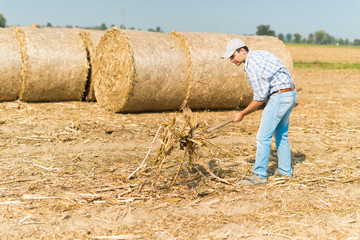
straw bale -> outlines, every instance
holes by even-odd
[[[101,37],[104,35],[105,31],[97,30],[84,30],[80,32],[80,36],[86,48],[88,56],[89,69],[89,73],[87,83],[85,89],[85,100],[92,102],[95,102],[96,100],[94,89],[94,73],[96,73],[92,70],[94,63],[95,65],[95,53],[97,46],[100,41]]]
[[[88,30],[90,37],[90,39],[93,45],[94,51],[96,51],[96,49],[101,39],[105,32],[106,31],[98,30]]]
[[[79,36],[72,29],[48,28],[24,28],[16,27],[15,30],[17,33],[18,39],[22,48],[22,86],[20,92],[20,100],[25,101],[37,102],[44,101],[61,101],[82,100],[88,73],[88,67],[86,51]]]
[[[96,51],[95,78],[95,92],[97,101],[103,106],[108,109],[115,112],[132,112],[166,110],[178,109],[185,99],[188,83],[187,64],[185,52],[178,39],[169,34],[130,30],[120,30],[116,28],[112,28],[105,33],[100,42]]]
[[[177,38],[178,38],[184,50],[186,55],[187,65],[187,79],[188,83],[186,95],[181,107],[182,108],[184,108],[185,107],[190,96],[190,91],[189,91],[192,81],[194,74],[193,63],[192,65],[191,54],[189,44],[187,40],[182,34],[175,31],[174,31],[170,33]]]
[[[186,98],[183,105],[187,105],[192,109],[202,109],[207,108],[211,109],[216,108],[236,108],[239,104],[244,89],[246,85],[244,80],[245,78],[245,73],[241,71],[234,65],[220,58],[220,57],[223,52],[227,42],[231,38],[226,34],[200,33],[195,33],[173,32],[182,42],[186,42],[182,45],[189,47],[190,57],[190,62],[192,75],[188,86]]]
[[[11,29],[7,28],[0,28],[0,101],[13,101],[18,98],[21,82],[21,52],[20,46],[15,34]]]
[[[39,28],[41,27],[37,24],[33,24],[31,25],[21,27],[23,28]]]
[[[184,44],[182,45],[188,47],[191,54],[191,69],[192,75],[184,105],[188,105],[191,109],[200,109],[233,108],[247,106],[252,99],[252,91],[248,82],[244,71],[227,60],[221,59],[223,52],[228,41],[234,38],[241,38],[252,50],[261,49],[271,51],[280,58],[292,72],[292,63],[291,56],[282,42],[276,38],[265,36],[258,36],[254,37],[214,33],[205,33],[173,32]]]

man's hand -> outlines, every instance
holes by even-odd
[[[248,106],[243,110],[240,112],[234,115],[234,119],[233,122],[239,122],[247,115],[251,113],[260,107],[266,100],[262,101],[258,101],[252,100]]]
[[[244,118],[244,114],[243,116],[242,112],[238,112],[240,113],[234,114],[234,118],[233,122],[239,122]]]

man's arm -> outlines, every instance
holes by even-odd
[[[238,113],[234,115],[234,119],[233,122],[239,122],[247,115],[253,112],[259,108],[259,107],[267,100],[261,101],[252,100],[248,106],[245,109]]]

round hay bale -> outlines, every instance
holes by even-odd
[[[291,57],[285,46],[281,41],[274,37],[262,36],[253,37],[215,33],[200,33],[178,32],[171,33],[183,42],[183,46],[189,47],[190,57],[191,64],[190,71],[192,72],[189,86],[184,105],[188,105],[191,109],[215,109],[243,107],[248,105],[252,99],[252,91],[242,66],[239,68],[225,59],[220,59],[229,40],[236,38],[242,39],[248,46],[250,50],[255,50],[260,49],[270,51],[280,58],[288,68],[292,72],[292,62]]]
[[[183,45],[189,48],[190,57],[188,59],[190,67],[190,71],[192,72],[187,91],[187,97],[182,105],[187,105],[192,109],[201,109],[232,108],[236,108],[239,104],[244,89],[246,85],[244,80],[245,76],[244,72],[239,70],[236,66],[224,60],[220,57],[225,48],[224,47],[231,36],[226,34],[173,32],[172,34],[180,39],[183,43]]]
[[[94,88],[94,76],[95,72],[93,70],[93,66],[95,63],[95,53],[97,46],[100,41],[101,37],[104,35],[105,31],[97,30],[87,30],[85,31],[81,31],[80,34],[81,39],[82,39],[87,51],[87,55],[88,59],[89,67],[88,79],[85,88],[84,100],[91,102],[95,102],[96,100]]]
[[[36,102],[41,102],[82,100],[88,73],[88,65],[86,51],[78,34],[71,29],[57,28],[25,28],[15,27],[22,50],[22,85],[19,99],[23,101]]]
[[[93,48],[93,53],[95,54],[96,49],[101,39],[105,32],[106,31],[98,30],[88,30],[88,31],[90,38]]]
[[[19,42],[17,40],[15,32],[8,28],[0,28],[0,101],[12,101],[17,100],[21,84],[21,51]]]
[[[95,92],[97,101],[107,109],[116,112],[132,112],[149,111],[168,110],[179,109],[185,98],[188,84],[187,79],[187,64],[185,52],[177,38],[169,34],[140,31],[130,30],[120,30],[115,27],[106,31],[100,42],[96,51],[96,62],[94,67],[95,73]]]

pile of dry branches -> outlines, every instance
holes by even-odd
[[[215,136],[214,133],[207,133],[203,128],[205,124],[197,119],[189,108],[185,108],[183,111],[184,122],[181,127],[177,125],[177,119],[175,115],[171,120],[164,120],[161,124],[153,140],[146,156],[141,164],[128,178],[129,179],[133,177],[135,173],[141,170],[139,173],[144,173],[150,169],[145,167],[145,163],[149,156],[152,147],[156,140],[160,140],[160,145],[156,155],[153,160],[153,167],[150,167],[152,170],[149,176],[151,180],[157,179],[163,170],[166,163],[170,163],[174,160],[170,155],[178,155],[178,150],[182,150],[183,154],[179,157],[180,161],[176,162],[175,165],[178,165],[178,169],[172,177],[170,185],[173,185],[176,181],[182,169],[186,171],[189,175],[194,169],[198,173],[203,174],[199,167],[205,169],[208,174],[210,174],[211,178],[227,184],[231,184],[229,182],[215,175],[207,165],[203,161],[199,152],[201,148],[210,152],[209,146],[215,147],[236,158],[236,156],[216,145],[209,140]]]

